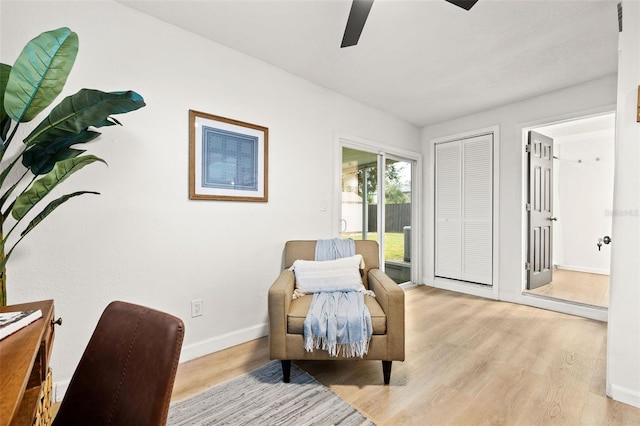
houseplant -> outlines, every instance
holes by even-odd
[[[95,139],[100,134],[95,128],[120,124],[112,115],[126,113],[145,106],[143,98],[134,91],[105,92],[85,88],[59,102],[23,140],[20,146],[11,145],[21,124],[33,120],[47,108],[62,91],[76,58],[78,50],[78,35],[65,27],[42,33],[26,45],[12,66],[0,62],[0,306],[6,305],[6,265],[17,244],[51,213],[72,198],[86,194],[98,194],[92,191],[80,191],[62,195],[40,208],[54,189],[71,175],[90,164],[105,161],[76,147]],[[40,209],[35,215],[31,212],[36,206]]]

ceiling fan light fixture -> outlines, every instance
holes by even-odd
[[[352,0],[352,3],[346,26],[341,45],[341,48],[353,46],[357,44],[362,32],[374,0]],[[466,10],[470,10],[479,0],[445,0],[448,2]]]
[[[367,18],[371,9],[374,0],[353,0],[342,41],[341,48],[357,45],[358,42]]]

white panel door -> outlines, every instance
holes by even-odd
[[[493,259],[493,137],[491,134],[435,145],[435,196],[435,276],[489,285],[492,285]]]
[[[556,218],[552,217],[553,209],[553,139],[544,135],[531,131],[529,131],[529,214],[529,268],[527,289],[533,289],[548,284],[552,281],[553,272],[552,261],[553,224]]]

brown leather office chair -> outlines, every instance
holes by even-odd
[[[111,302],[103,313],[74,374],[53,423],[54,426],[77,425],[123,425],[165,425],[184,334],[184,324],[180,319],[156,310],[123,302]]]

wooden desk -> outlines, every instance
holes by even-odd
[[[54,328],[53,324],[54,308],[53,300],[0,307],[0,312],[6,312],[30,309],[41,309],[43,317],[0,341],[0,388],[2,395],[0,399],[0,426],[12,426],[33,425],[41,402],[41,393],[44,389],[46,398],[50,398],[49,392],[51,383],[46,383],[49,369],[49,360],[54,338]]]

